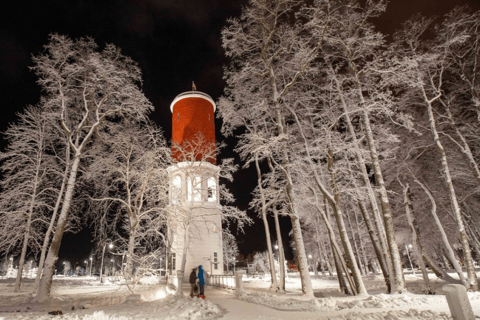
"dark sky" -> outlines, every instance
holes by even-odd
[[[246,5],[247,0],[191,0],[82,0],[75,1],[63,0],[23,1],[7,1],[0,10],[0,83],[1,101],[0,132],[6,130],[8,123],[15,121],[15,113],[22,110],[26,105],[37,103],[41,94],[34,75],[27,67],[32,66],[31,55],[41,52],[49,34],[55,32],[75,38],[91,35],[101,47],[106,43],[112,43],[121,48],[124,53],[138,62],[143,74],[145,94],[155,107],[155,113],[151,116],[164,130],[168,140],[171,136],[171,114],[169,108],[171,101],[180,93],[191,90],[191,81],[195,81],[198,90],[207,93],[217,100],[223,92],[222,68],[228,62],[221,47],[220,32],[229,17],[240,16],[241,5]],[[480,10],[480,0],[392,0],[385,14],[375,21],[381,31],[391,34],[406,19],[417,12],[429,15],[441,16],[457,5],[468,3],[474,10]],[[253,170],[243,170],[235,175],[235,182],[228,187],[236,194],[238,207],[247,209],[251,191],[255,185],[256,175]],[[91,246],[88,229],[76,236],[65,235],[59,259],[77,254],[81,260],[88,256]],[[266,249],[262,222],[256,218],[256,225],[245,229],[247,235],[239,236],[241,253],[247,254],[255,250]],[[235,139],[226,140],[229,146],[224,156],[232,156]],[[221,123],[217,120],[217,140],[224,140],[219,131]],[[290,225],[286,219],[282,225],[289,231]]]

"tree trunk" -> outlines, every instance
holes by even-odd
[[[364,241],[363,241],[361,236],[358,218],[357,208],[354,205],[352,206],[353,210],[355,219],[355,223],[357,231],[357,235],[358,237],[361,254],[363,261],[364,266],[366,274],[370,273],[369,272],[368,267],[368,259],[367,259],[364,245]]]
[[[352,241],[354,245],[355,255],[357,258],[358,264],[360,265],[360,269],[363,277],[367,273],[365,272],[365,268],[363,264],[361,259],[361,255],[357,244],[355,238],[355,237],[352,226],[350,217],[348,213],[345,215],[347,216],[347,220],[349,227],[350,231],[350,235],[352,239]]]
[[[37,293],[36,300],[39,302],[43,302],[49,299],[51,290],[51,286],[56,262],[58,258],[58,254],[63,236],[64,230],[68,220],[69,211],[74,191],[78,168],[80,163],[80,155],[76,154],[73,162],[68,181],[65,196],[60,215],[58,220],[57,225],[50,247],[45,263],[43,273]]]
[[[387,292],[391,294],[391,285],[388,266],[386,261],[390,261],[386,253],[381,247],[380,243],[375,233],[374,228],[371,221],[363,201],[360,197],[357,191],[356,192],[357,202],[366,226],[373,247],[381,269],[387,288]],[[358,190],[350,167],[349,165],[349,169],[353,185],[355,190]]]
[[[393,273],[392,256],[388,254],[389,250],[384,226],[382,222],[374,190],[371,185],[369,177],[366,168],[365,160],[360,152],[362,148],[357,138],[355,130],[350,118],[348,106],[344,98],[340,83],[332,67],[330,66],[332,77],[335,83],[335,87],[339,96],[342,110],[344,114],[344,119],[347,126],[354,145],[353,149],[358,168],[360,169],[360,176],[364,187],[366,188],[368,200],[373,214],[375,227],[378,235],[379,244],[375,250],[376,253],[381,251],[382,257],[377,255],[382,267],[382,271],[383,275],[390,278],[387,285],[390,294],[391,288],[390,284],[393,280]],[[355,181],[352,174],[349,162],[348,164],[353,183]]]
[[[447,249],[447,253],[449,256],[455,270],[459,276],[463,284],[468,288],[469,284],[467,280],[464,275],[460,265],[455,257],[454,252],[450,245],[448,238],[445,232],[442,224],[436,213],[436,204],[433,196],[425,185],[419,181],[415,180],[422,188],[425,192],[430,200],[432,206],[431,213],[434,219],[441,234],[441,237],[444,245]]]
[[[336,176],[334,172],[333,156],[333,152],[330,146],[327,152],[327,158],[328,170],[330,174],[330,179],[331,187],[334,193],[335,200],[335,204],[331,203],[334,215],[336,220],[339,233],[346,255],[348,259],[348,264],[351,270],[352,274],[354,280],[357,293],[361,295],[366,295],[368,294],[364,285],[362,277],[359,269],[350,243],[348,237],[345,225],[343,218],[343,214],[340,208],[339,203],[340,198],[339,193],[336,182]]]
[[[421,240],[419,227],[418,226],[417,221],[414,215],[414,211],[413,204],[411,200],[410,188],[408,182],[404,187],[402,184],[404,191],[404,203],[407,220],[410,226],[412,233],[412,240],[414,248],[415,253],[422,272],[422,274],[427,290],[431,290],[430,284],[427,271],[425,265],[423,261],[423,255],[427,253],[424,251],[424,247]]]
[[[468,279],[467,288],[469,287],[473,291],[478,291],[479,289],[478,283],[474,267],[467,234],[466,234],[461,211],[455,191],[452,180],[445,150],[439,138],[439,137],[433,112],[432,102],[441,96],[439,95],[431,100],[429,100],[423,87],[422,88],[423,97],[426,103],[427,111],[429,119],[430,129],[432,133],[434,141],[439,153],[444,177],[448,191],[448,195],[451,202],[463,250]],[[424,82],[420,79],[421,83]]]
[[[55,205],[50,222],[49,226],[45,234],[40,258],[36,277],[33,290],[34,294],[37,291],[41,276],[43,271],[43,267],[48,245],[50,242],[50,237],[54,227],[57,214],[60,207],[61,202],[63,198],[63,195],[67,180],[69,168],[70,158],[70,149],[67,145],[66,150],[65,160],[66,159],[64,175],[62,181]]]
[[[386,236],[392,263],[392,269],[393,273],[391,276],[391,283],[392,293],[404,293],[406,289],[405,281],[403,276],[403,272],[399,250],[396,242],[393,221],[387,192],[383,178],[383,176],[379,162],[369,118],[368,112],[365,108],[365,103],[360,88],[358,88],[361,101],[364,127],[372,163],[374,170],[376,182],[380,192],[380,198],[383,215],[385,231]]]
[[[337,275],[337,279],[339,283],[339,287],[340,291],[344,292],[345,295],[349,295],[350,293],[346,283],[341,264],[339,255],[338,255],[334,245],[333,244],[332,239],[329,240],[331,241],[332,253],[334,258],[336,271]],[[345,271],[348,272],[348,270]]]
[[[133,273],[133,263],[135,251],[135,241],[137,228],[136,225],[134,225],[130,227],[129,238],[127,246],[127,251],[126,266],[125,270],[126,280],[128,280],[132,279]]]
[[[303,295],[308,298],[314,298],[313,290],[309,273],[307,257],[306,257],[304,244],[299,217],[297,212],[295,195],[294,195],[292,178],[290,171],[290,163],[285,143],[283,141],[281,148],[281,156],[283,168],[282,173],[283,171],[286,186],[285,190],[287,199],[288,199],[287,204],[289,208],[293,235],[298,261],[302,290]],[[284,120],[276,104],[275,116],[276,118],[276,124],[278,132],[278,136],[282,136],[286,134],[286,129],[284,124]],[[276,92],[275,87],[273,92]]]
[[[333,270],[332,266],[330,262],[330,258],[327,254],[325,246],[322,241],[321,245],[320,243],[322,251],[324,260],[328,271],[330,276],[333,276]],[[330,248],[330,252],[333,254],[331,247]]]
[[[269,227],[267,217],[267,208],[266,201],[262,185],[262,175],[259,164],[258,159],[258,154],[255,154],[255,161],[257,173],[257,183],[262,203],[262,207],[261,209],[262,215],[262,219],[264,226],[266,235],[266,239],[268,252],[270,269],[271,277],[271,285],[268,289],[278,291],[278,286],[275,269],[273,255],[271,240]]]
[[[280,292],[285,292],[285,261],[283,244],[281,231],[278,216],[278,211],[276,207],[274,206],[273,208],[275,223],[278,247],[279,257],[279,265],[280,277],[279,281],[278,286]]]
[[[26,253],[28,246],[30,232],[32,219],[31,220],[32,211],[30,211],[26,225],[22,249],[20,258],[19,262],[18,271],[14,287],[14,292],[20,292],[21,281],[22,277]],[[33,210],[33,203],[30,207],[30,210]]]
[[[454,141],[459,147],[461,151],[464,155],[467,163],[472,171],[472,175],[476,178],[477,181],[480,185],[480,169],[468,144],[466,139],[460,131],[457,126],[453,118],[449,105],[441,101],[444,106],[445,106],[449,120],[450,120],[451,124],[454,128],[457,135],[463,143],[461,145],[455,141]]]
[[[352,294],[356,295],[358,291],[357,290],[355,284],[352,280],[348,271],[347,265],[344,260],[341,251],[338,246],[336,242],[335,235],[332,226],[328,217],[328,207],[325,202],[325,210],[327,211],[322,210],[317,201],[317,196],[315,191],[312,187],[311,189],[315,196],[315,205],[327,228],[331,246],[332,254],[334,258],[336,271],[339,277],[343,277],[342,270],[344,271],[351,289]],[[338,278],[341,290],[343,285],[346,289],[346,283],[342,283],[340,278]],[[348,287],[346,290],[346,294],[348,294]]]

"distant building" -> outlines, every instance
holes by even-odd
[[[219,188],[216,161],[216,157],[210,157],[206,162],[202,153],[189,150],[189,144],[199,132],[204,136],[205,150],[215,146],[215,133],[214,114],[216,106],[212,98],[207,94],[197,91],[190,91],[178,95],[171,104],[172,118],[172,141],[183,147],[183,153],[172,147],[172,157],[175,162],[168,170],[170,186],[169,191],[169,209],[176,214],[183,215],[189,219],[195,217],[190,225],[188,236],[190,240],[187,253],[185,271],[186,276],[194,268],[203,265],[205,271],[211,274],[223,274],[222,228],[221,219],[221,207],[218,194]],[[173,223],[168,223],[169,235],[173,237],[172,248],[168,261],[168,271],[174,274],[181,269],[182,256],[184,251],[185,225],[178,220]]]

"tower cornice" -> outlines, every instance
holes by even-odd
[[[173,114],[173,108],[176,103],[181,100],[189,98],[200,98],[204,99],[208,101],[212,104],[214,113],[216,110],[216,105],[213,99],[208,94],[198,91],[187,91],[176,96],[176,97],[173,101],[170,106],[171,111]]]

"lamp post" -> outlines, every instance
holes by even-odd
[[[86,275],[86,270],[88,270],[88,260],[86,260],[84,261],[85,265],[85,273]]]
[[[93,261],[92,257],[88,258],[90,259],[90,272],[89,273],[91,277],[92,274],[92,266],[93,262],[92,259]]]
[[[124,251],[122,255],[122,259],[121,272],[123,276],[124,266],[124,259],[126,252]]]
[[[409,262],[412,270],[412,273],[415,277],[415,272],[413,266],[410,256],[409,251],[412,247],[411,243],[410,245],[409,243],[408,248],[406,244],[405,243],[405,248]]]
[[[103,283],[103,271],[102,273],[103,269],[103,264],[105,249],[107,245],[107,241],[104,245],[102,253],[101,267],[100,270],[100,283]],[[113,243],[109,243],[108,246],[109,244],[109,249],[112,249],[113,247]]]

